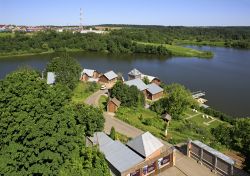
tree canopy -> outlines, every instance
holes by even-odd
[[[187,89],[183,86],[179,84],[172,84],[164,87],[164,91],[166,92],[167,96],[168,97],[163,98],[156,102],[151,106],[151,110],[152,110],[158,113],[158,114],[162,114],[166,112],[175,117],[176,117],[179,115],[189,107],[195,103],[189,90]]]
[[[243,118],[235,120],[233,125],[226,125],[222,124],[217,127],[212,129],[212,131],[211,131],[215,138],[217,142],[227,146],[229,148],[233,149],[242,153],[246,156],[245,163],[245,170],[249,172],[250,174],[250,118]]]
[[[63,85],[65,85],[72,90],[74,89],[76,85],[80,78],[80,73],[81,75],[82,68],[78,62],[73,58],[70,57],[66,54],[62,55],[64,56],[53,58],[47,65],[46,71],[49,72],[55,72],[56,78],[56,82],[60,83]]]
[[[145,98],[142,92],[138,90],[136,86],[129,86],[125,84],[124,84],[120,81],[118,81],[111,90],[110,93],[111,93],[111,97],[114,98],[114,97],[118,99],[121,103],[122,106],[133,107],[143,106],[145,102]]]
[[[41,79],[40,75],[36,71],[25,68],[14,72],[10,74],[4,79],[0,81],[0,139],[0,175],[91,175],[94,173],[99,173],[96,175],[109,175],[109,170],[102,154],[97,149],[87,149],[84,145],[84,137],[87,130],[94,131],[103,128],[103,121],[96,127],[88,127],[88,123],[82,123],[77,121],[84,117],[90,121],[93,115],[97,115],[100,111],[89,108],[84,108],[84,115],[80,115],[76,109],[68,105],[70,100],[71,92],[68,88],[63,85],[59,84],[52,86],[47,85],[45,80]],[[100,121],[93,119],[93,123]]]

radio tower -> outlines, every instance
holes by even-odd
[[[80,8],[80,24],[79,28],[81,32],[83,29],[83,22],[82,24],[83,19],[83,15],[82,8]]]

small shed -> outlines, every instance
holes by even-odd
[[[172,118],[171,115],[170,115],[167,113],[166,113],[161,116],[163,120],[167,122],[168,126]]]
[[[115,98],[113,98],[109,100],[107,104],[107,110],[108,112],[112,112],[113,113],[117,111],[117,110],[120,106],[121,102]]]

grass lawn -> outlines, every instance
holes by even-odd
[[[101,95],[101,96],[98,101],[100,102],[98,103],[100,108],[105,111],[106,111],[107,104],[108,98],[107,96]]]
[[[144,131],[148,131],[152,133],[154,135],[163,139],[165,139],[164,133],[165,127],[165,122],[161,119],[157,115],[156,113],[151,111],[147,109],[141,108],[133,108],[135,109],[124,107],[120,107],[118,110],[117,114],[116,112],[116,117],[124,121],[129,124],[138,128]]]
[[[188,109],[188,110],[184,112],[184,116],[183,117],[184,119],[189,118],[187,119],[198,124],[199,125],[200,125],[205,128],[209,129],[217,127],[219,124],[224,123],[226,122],[223,122],[217,118],[213,117],[213,119],[209,118],[204,118],[201,116],[205,113],[198,112],[198,113],[192,111],[192,109]],[[194,117],[191,117],[192,116]]]
[[[169,50],[172,54],[174,56],[192,57],[209,58],[213,57],[213,53],[205,51],[201,51],[193,49],[180,46],[175,45],[163,44],[163,46],[165,46],[167,50]],[[136,43],[147,45],[151,45],[160,46],[161,44],[154,43],[138,42]]]
[[[190,108],[186,113],[194,115],[198,115],[190,119],[185,119],[189,115],[183,115],[182,119],[177,119],[179,120],[173,119],[170,123],[168,130],[168,134],[166,138],[165,133],[166,124],[156,113],[148,109],[138,108],[134,108],[120,107],[116,113],[116,117],[144,131],[149,131],[154,135],[173,144],[182,143],[180,142],[185,142],[189,139],[202,141],[208,144],[210,144],[213,137],[210,130],[218,125],[223,122],[217,119],[208,125],[204,124],[204,122],[208,122],[212,119],[206,119],[202,118],[202,114],[194,113]]]
[[[72,102],[77,104],[78,103],[84,103],[84,100],[93,93],[100,89],[100,85],[95,83],[81,82],[79,82],[75,89],[74,89],[72,98]]]

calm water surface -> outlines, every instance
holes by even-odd
[[[183,84],[193,91],[202,90],[206,92],[206,99],[209,100],[207,104],[215,108],[235,116],[250,116],[250,50],[241,50],[217,47],[191,47],[193,48],[212,51],[215,54],[213,59],[206,59],[192,58],[176,57],[168,58],[149,55],[123,55],[117,56],[105,54],[89,53],[78,53],[73,55],[81,64],[85,68],[92,68],[104,72],[112,69],[117,72],[121,72],[127,79],[127,74],[131,69],[136,68],[145,74],[154,75],[160,78],[167,83],[171,83],[175,82]],[[17,69],[19,67],[27,65],[43,71],[47,63],[53,56],[49,55],[44,55],[42,56],[16,57],[5,59],[0,59],[0,79],[4,78],[6,74]]]

